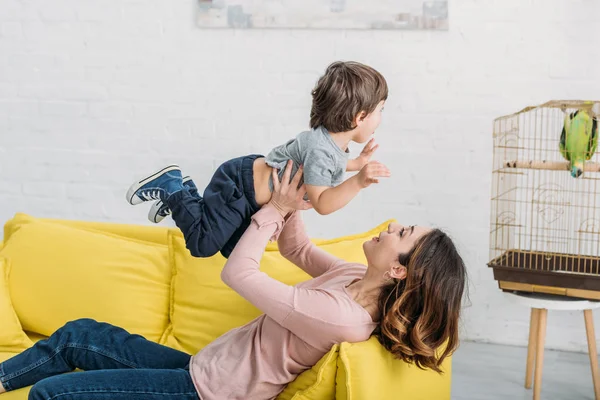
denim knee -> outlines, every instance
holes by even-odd
[[[93,319],[87,318],[81,318],[79,319],[73,320],[68,322],[63,325],[63,329],[71,331],[78,331],[99,325],[100,323]]]
[[[28,400],[45,400],[49,399],[53,396],[53,392],[52,387],[53,387],[51,378],[47,378],[41,380],[33,385],[30,391],[28,396]]]
[[[66,323],[59,329],[61,336],[65,335],[70,338],[79,336],[84,333],[94,332],[100,323],[92,319],[86,318],[80,318],[82,319],[73,320]]]

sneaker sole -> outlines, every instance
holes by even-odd
[[[134,194],[143,186],[149,182],[166,173],[171,171],[180,170],[180,167],[177,165],[170,165],[151,175],[133,184],[129,189],[126,194],[126,199],[130,204],[135,205],[145,202]]]

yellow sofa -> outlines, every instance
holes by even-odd
[[[179,231],[173,228],[35,218],[25,214],[18,214],[5,224],[3,245],[0,249],[0,363],[48,336],[67,321],[84,317],[112,323],[154,341],[192,354],[223,333],[260,315],[259,311],[221,282],[220,273],[226,259],[218,255],[204,259],[191,257]],[[394,358],[373,337],[366,342],[337,344],[317,364],[290,383],[276,399],[372,399],[449,400],[451,388],[451,357],[445,361],[443,375],[417,368]],[[320,247],[348,261],[365,262],[361,246],[364,241],[387,227],[387,222],[367,232],[330,240],[312,240]],[[290,263],[279,254],[276,243],[270,243],[261,262],[261,271],[287,284],[294,284],[310,278],[307,274]],[[27,399],[28,387],[1,395],[0,400],[14,400]]]

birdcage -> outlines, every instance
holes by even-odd
[[[600,114],[600,101],[551,101],[538,106],[528,107],[516,113],[498,118],[494,121],[493,141],[494,145],[491,198],[490,245],[490,260],[487,265],[493,269],[494,277],[503,291],[541,292],[590,299],[600,299],[600,166],[600,158],[595,151],[598,135],[598,123],[596,115]],[[581,156],[582,143],[587,151]]]

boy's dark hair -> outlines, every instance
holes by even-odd
[[[338,61],[329,65],[324,74],[318,81],[312,92],[313,99],[310,118],[310,128],[313,129],[321,125],[325,127],[329,132],[345,132],[355,128],[354,119],[362,111],[370,114],[382,100],[387,100],[388,94],[388,88],[385,78],[376,70],[366,65],[356,62],[346,62]]]

